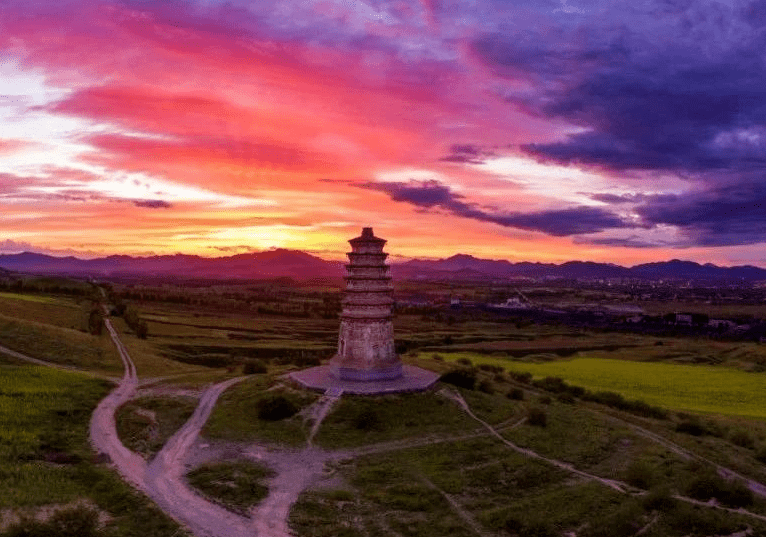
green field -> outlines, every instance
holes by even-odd
[[[31,302],[39,303],[50,304],[58,302],[58,300],[52,297],[25,294],[4,292],[0,292],[0,298],[5,298],[21,300]]]
[[[468,358],[475,364],[485,364],[500,365],[511,371],[527,371],[538,377],[554,376],[560,377],[570,383],[596,391],[615,391],[627,397],[667,408],[737,416],[766,418],[766,375],[721,367],[650,362],[639,362],[585,357],[540,363],[529,363],[470,353],[443,353],[444,360],[454,361],[460,358]]]

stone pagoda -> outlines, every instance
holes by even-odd
[[[382,251],[387,241],[375,236],[371,227],[365,227],[360,236],[349,241],[352,251],[348,253],[349,262],[346,266],[346,287],[342,305],[337,351],[327,364],[288,374],[290,378],[304,387],[329,393],[376,394],[425,390],[432,386],[439,378],[437,373],[402,363],[395,351],[393,331],[393,289],[389,267],[385,262],[388,254]]]
[[[402,364],[395,352],[392,321],[393,289],[389,268],[385,263],[387,255],[383,250],[386,240],[374,236],[372,228],[367,227],[362,230],[361,236],[350,240],[352,251],[348,255],[350,262],[346,267],[347,271],[345,296],[343,301],[337,353],[330,362],[331,373],[339,379],[358,381],[391,380],[402,376]]]

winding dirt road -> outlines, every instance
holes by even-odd
[[[146,470],[146,463],[142,457],[126,448],[120,440],[116,430],[115,413],[119,406],[131,399],[135,393],[138,383],[138,379],[135,366],[120,339],[110,320],[106,318],[104,323],[118,351],[124,366],[124,374],[116,389],[103,399],[96,408],[91,418],[90,425],[90,434],[91,442],[98,453],[107,455],[116,466],[120,474],[128,481],[136,487],[146,492],[144,485],[144,477]]]

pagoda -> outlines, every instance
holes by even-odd
[[[393,290],[389,266],[384,263],[388,255],[382,251],[387,241],[375,236],[371,227],[364,227],[360,236],[349,241],[352,251],[347,254],[350,262],[346,267],[346,289],[343,301],[337,353],[330,361],[330,370],[333,375],[342,380],[365,381],[392,380],[402,376],[402,365],[395,351],[392,320],[393,314]]]
[[[326,364],[290,373],[286,377],[305,388],[322,391],[334,398],[344,393],[358,395],[373,395],[426,390],[433,386],[440,377],[437,373],[408,364],[403,364],[395,351],[392,320],[393,314],[393,290],[390,268],[385,262],[388,254],[382,251],[387,241],[375,236],[371,227],[364,227],[360,236],[349,241],[352,251],[348,253],[349,262],[346,266],[346,285],[342,305],[337,351]]]

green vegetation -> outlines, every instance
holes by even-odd
[[[186,475],[188,482],[210,500],[214,501],[235,512],[242,514],[247,514],[248,510],[262,501],[268,495],[268,488],[262,481],[276,475],[272,470],[260,464],[249,461],[225,461],[205,464],[194,469]]]
[[[11,299],[44,304],[53,304],[59,302],[56,298],[45,296],[31,295],[18,293],[0,292],[0,299]]]
[[[309,426],[301,412],[317,399],[317,395],[285,386],[274,387],[271,380],[266,375],[256,375],[234,386],[222,395],[202,432],[203,436],[213,439],[260,441],[293,445],[299,445],[306,442]],[[285,407],[290,407],[288,414],[279,414]]]
[[[330,414],[324,420],[314,441],[318,445],[329,448],[349,447],[394,440],[408,439],[435,434],[453,434],[461,432],[468,432],[477,428],[477,424],[471,420],[450,401],[432,392],[391,395],[370,397],[354,396],[344,396]]]
[[[443,358],[449,362],[468,357],[476,363],[498,365],[512,371],[527,372],[539,377],[558,377],[591,390],[610,390],[631,398],[638,399],[667,408],[740,416],[766,418],[766,393],[763,389],[763,375],[726,368],[698,365],[694,366],[653,362],[635,362],[612,359],[576,358],[571,360],[540,363],[519,362],[490,356],[462,353],[442,353]]]
[[[94,336],[75,330],[38,322],[19,319],[0,314],[0,344],[18,352],[53,363],[112,374],[122,372],[122,365],[108,335]]]
[[[81,374],[34,366],[0,366],[0,463],[0,509],[20,515],[22,520],[0,532],[1,537],[72,535],[115,537],[166,537],[173,534],[183,535],[177,525],[163,514],[141,494],[135,492],[112,471],[91,462],[93,455],[87,440],[90,415],[97,403],[110,389],[110,384]],[[53,504],[73,507],[56,512],[47,522],[37,518],[40,511],[50,511]],[[106,514],[109,521],[103,529],[93,527],[93,511]],[[79,508],[73,505],[83,500],[93,507]]]
[[[189,419],[197,405],[196,399],[189,397],[143,397],[131,400],[120,407],[117,411],[115,416],[118,434],[123,444],[131,450],[141,454],[147,458],[154,456],[174,433]]]

